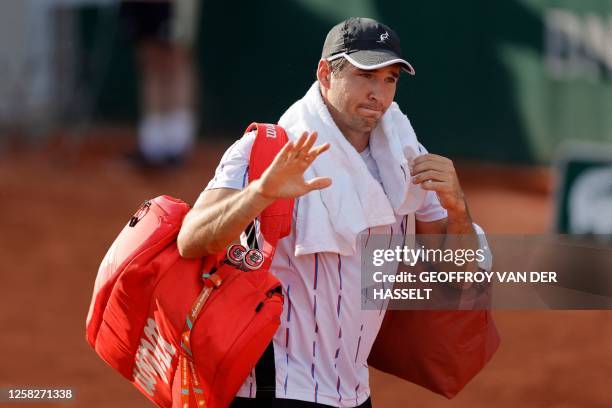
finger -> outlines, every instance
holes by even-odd
[[[449,181],[448,174],[434,170],[429,170],[420,173],[412,178],[413,184],[418,184],[429,180],[436,181]]]
[[[323,189],[328,187],[331,186],[332,182],[331,178],[327,177],[316,177],[306,182],[306,185],[309,190],[310,191]]]
[[[295,149],[298,153],[306,141],[308,134],[307,132],[303,132],[300,136],[295,142]]]
[[[421,162],[417,164],[414,164],[411,170],[412,175],[416,175],[423,172],[433,170],[435,171],[446,172],[450,170],[450,166],[446,163],[435,161],[429,160],[427,161]]]
[[[326,143],[324,144],[316,147],[309,150],[308,153],[303,156],[303,163],[305,163],[306,167],[306,168],[310,166],[319,155],[320,154],[324,152],[330,148],[330,143]]]
[[[305,142],[301,147],[297,153],[297,157],[301,158],[302,159],[308,159],[310,149],[311,149],[315,142],[317,138],[317,136],[316,132],[314,132],[307,137]]]
[[[303,145],[303,150],[306,152],[308,152],[312,147],[316,141],[318,137],[318,133],[316,132],[312,132],[309,136],[304,146]]]
[[[423,190],[428,190],[438,192],[445,192],[449,190],[449,186],[448,182],[431,181],[428,181],[421,183],[421,188],[425,189]]]
[[[309,150],[308,155],[314,158],[318,157],[320,154],[330,149],[330,145],[329,143],[325,143],[325,144],[317,146]]]
[[[413,160],[413,166],[421,163],[427,161],[432,161],[442,163],[451,163],[453,162],[449,159],[445,157],[438,155],[429,153],[418,156],[414,159]]]
[[[274,160],[275,161],[279,160],[280,159],[284,160],[288,159],[293,152],[294,150],[294,142],[292,141],[288,141],[281,149],[277,154]]]
[[[451,160],[443,156],[438,155],[430,153],[426,153],[418,156],[412,160],[414,163],[418,163],[424,161],[431,160],[441,162],[450,162]]]

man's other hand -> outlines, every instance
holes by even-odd
[[[466,205],[463,192],[460,185],[453,163],[450,159],[434,154],[424,154],[413,160],[412,167],[412,183],[421,185],[424,190],[431,190],[436,192],[442,206],[450,213],[461,213],[466,211]]]

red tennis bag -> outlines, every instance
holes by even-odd
[[[464,291],[451,290],[445,294],[437,293],[439,304],[444,304],[452,298],[467,300],[473,305],[474,310],[387,310],[379,332],[368,359],[369,365],[380,370],[397,376],[424,387],[450,399],[460,392],[473,377],[479,373],[490,360],[500,344],[500,338],[490,311],[491,303],[491,290],[475,287]],[[403,267],[399,264],[398,271]]]
[[[161,196],[144,203],[124,228],[109,249],[100,266],[86,323],[86,338],[99,356],[131,382],[147,397],[159,407],[175,407],[206,406],[211,408],[228,406],[271,340],[279,325],[283,304],[281,284],[268,270],[278,239],[290,233],[293,200],[278,200],[261,213],[259,220],[263,240],[263,265],[259,270],[245,271],[223,261],[223,254],[197,259],[184,259],[179,254],[175,239],[190,206],[180,200],[167,196]],[[258,130],[250,157],[249,176],[250,181],[259,178],[288,139],[281,126],[253,124],[246,131]]]
[[[372,367],[412,382],[450,399],[459,393],[475,375],[479,373],[490,360],[500,344],[500,338],[489,310],[459,310],[455,311],[429,310],[388,310],[368,359],[368,364]]]

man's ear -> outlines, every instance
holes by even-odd
[[[319,62],[317,69],[317,78],[322,87],[326,89],[330,89],[330,80],[331,74],[330,65],[328,61],[321,59]]]

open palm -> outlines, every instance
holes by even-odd
[[[296,198],[305,194],[311,191],[325,188],[331,185],[331,179],[328,177],[317,177],[307,181],[304,178],[304,172],[320,154],[329,149],[330,145],[327,143],[313,147],[317,137],[316,131],[310,134],[304,132],[297,140],[288,142],[276,156],[271,164],[262,175],[260,182],[260,190],[261,194],[269,198],[277,199],[280,198]]]

